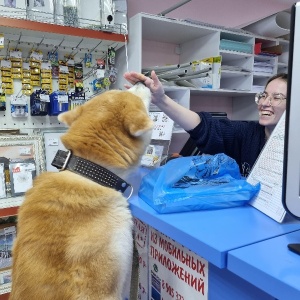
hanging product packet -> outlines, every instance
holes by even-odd
[[[260,183],[254,186],[250,184],[241,176],[238,165],[235,160],[222,153],[222,154],[181,157],[170,161],[165,165],[151,171],[142,178],[140,188],[138,193],[139,197],[147,203],[159,213],[169,213],[227,208],[245,205],[257,194],[260,189]]]

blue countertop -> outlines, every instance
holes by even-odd
[[[224,269],[227,265],[227,255],[229,251],[263,241],[295,231],[300,230],[300,222],[295,221],[282,224],[278,223],[251,206],[246,206],[217,210],[188,212],[167,214],[159,214],[141,199],[135,193],[129,201],[132,214],[137,218],[168,236],[218,267]]]
[[[270,294],[275,298],[284,300],[289,299],[300,299],[300,255],[294,253],[287,248],[287,245],[291,243],[300,243],[300,231],[295,232],[280,236],[238,249],[229,252],[228,257],[228,269],[232,272]]]

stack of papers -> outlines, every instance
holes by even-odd
[[[259,93],[264,91],[264,86],[257,85],[253,85],[251,89],[252,92]]]
[[[254,64],[253,71],[254,75],[256,73],[264,73],[272,75],[273,73],[274,64],[267,62],[261,62],[255,61]]]

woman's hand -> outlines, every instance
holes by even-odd
[[[150,89],[152,97],[152,103],[155,104],[159,104],[165,100],[165,93],[163,87],[156,74],[153,70],[151,73],[151,78],[144,75],[140,73],[134,72],[127,72],[124,74],[124,78],[130,83],[133,85],[140,81],[144,82],[145,85]],[[130,88],[130,86],[126,84],[125,85],[126,88]]]

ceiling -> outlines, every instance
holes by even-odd
[[[280,11],[289,10],[296,1],[297,0],[191,0],[191,1],[165,15],[170,18],[185,19],[190,19],[221,26],[236,28],[241,28],[276,13]],[[159,14],[163,11],[179,3],[183,3],[183,0],[127,0],[127,12],[129,18],[138,13],[141,12],[152,14]]]

